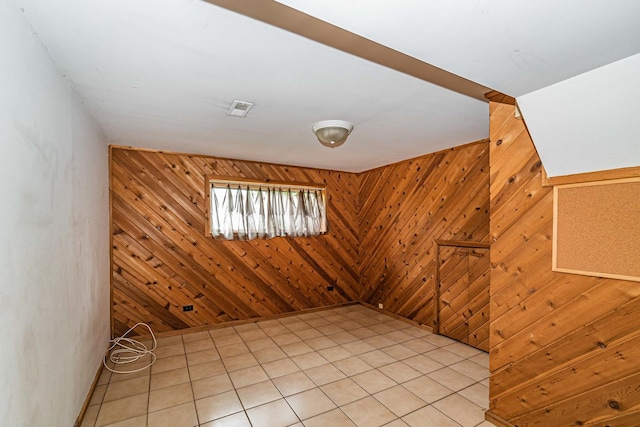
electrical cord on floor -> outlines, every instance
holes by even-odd
[[[156,361],[156,356],[153,352],[157,346],[156,338],[150,326],[144,323],[137,323],[122,335],[121,337],[110,340],[111,345],[107,350],[103,359],[103,365],[110,371],[116,373],[133,373],[141,371],[150,367]],[[127,335],[139,326],[143,326],[147,328],[153,340],[153,345],[150,350],[142,343],[131,338],[127,338]],[[115,367],[119,365],[125,365],[133,363],[145,357],[150,354],[150,362],[144,366],[137,369],[127,370],[116,370]],[[113,368],[107,365],[107,360],[113,363]]]

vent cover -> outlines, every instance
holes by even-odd
[[[226,113],[227,115],[237,117],[245,117],[251,108],[253,107],[254,103],[236,100],[234,100],[229,108]]]

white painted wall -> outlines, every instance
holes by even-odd
[[[0,6],[0,197],[0,426],[72,426],[79,412],[98,368],[109,337],[108,236],[108,176],[107,149],[101,134],[56,68],[13,0],[1,0]]]
[[[636,166],[640,166],[640,134],[638,124],[640,117],[640,53],[517,98],[517,101],[544,166],[549,176],[558,176]]]

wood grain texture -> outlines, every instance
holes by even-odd
[[[640,378],[638,372],[640,316],[640,286],[633,282],[560,273],[551,271],[553,207],[552,188],[542,186],[542,165],[523,122],[514,118],[512,105],[491,101],[490,107],[491,230],[490,341],[490,413],[507,423],[518,426],[572,426],[576,425],[611,426],[640,426]]]
[[[273,315],[358,300],[360,295],[359,280],[359,178],[356,174],[224,159],[211,157],[111,147],[112,282],[114,335],[119,335],[137,322],[146,322],[159,332]],[[212,175],[305,183],[321,183],[327,187],[329,234],[315,238],[275,238],[270,240],[238,241],[223,241],[205,237],[205,175]],[[182,305],[194,305],[194,311],[182,312]],[[329,285],[334,287],[333,291],[326,290]]]
[[[362,173],[360,200],[361,271],[362,301],[376,306],[382,302],[386,310],[430,327],[434,327],[435,240],[457,240],[479,242],[488,242],[489,233],[488,154],[487,140],[409,160]]]

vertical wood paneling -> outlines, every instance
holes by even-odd
[[[111,147],[112,252],[112,278],[114,335],[119,335],[138,321],[147,322],[157,332],[271,315],[357,300],[360,296],[359,281],[359,178],[356,174],[215,158],[211,157]],[[265,180],[323,183],[327,185],[329,234],[315,238],[277,238],[269,240],[239,241],[223,241],[205,237],[205,207],[204,181],[207,174]],[[194,305],[194,312],[182,312],[182,305]],[[327,291],[327,285],[334,286],[334,291]]]
[[[638,283],[551,272],[552,203],[552,187],[542,187],[541,163],[523,122],[515,119],[513,105],[491,101],[490,135],[491,199],[491,292],[490,412],[516,426],[640,426],[640,377],[638,373],[640,356],[640,288]]]
[[[385,310],[429,326],[434,323],[435,239],[487,242],[489,235],[489,192],[488,146],[486,140],[476,143],[394,164],[363,173],[360,200],[361,272],[362,300],[375,306],[383,302]]]

